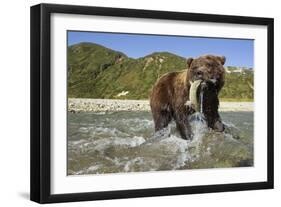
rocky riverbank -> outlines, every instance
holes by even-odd
[[[128,100],[106,99],[77,99],[71,98],[69,99],[68,100],[68,111],[75,113],[76,112],[89,111],[93,112],[114,111],[148,111],[150,110],[149,101],[147,100]],[[253,102],[221,102],[220,105],[219,111],[253,111]]]

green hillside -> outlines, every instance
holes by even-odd
[[[96,44],[90,43],[81,43],[68,47],[68,97],[73,98],[96,98],[139,99],[147,99],[152,86],[155,82],[162,74],[173,71],[178,71],[186,68],[186,59],[182,57],[166,52],[157,52],[141,58],[135,59],[128,57],[124,54]],[[253,74],[252,70],[242,69],[242,72],[236,71],[237,67],[227,68],[226,79],[226,84],[221,93],[221,98],[228,100],[251,100],[253,97]]]

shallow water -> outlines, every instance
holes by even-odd
[[[136,172],[167,170],[193,169],[208,168],[238,167],[253,166],[253,112],[220,112],[221,116],[226,128],[224,133],[215,132],[207,128],[205,122],[196,118],[191,123],[194,136],[192,141],[183,140],[177,131],[174,123],[172,123],[165,129],[155,134],[153,128],[154,124],[150,112],[83,112],[75,114],[69,112],[68,117],[68,175],[107,173]]]

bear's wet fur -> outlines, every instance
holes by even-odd
[[[197,58],[187,58],[187,69],[176,72],[172,72],[165,74],[159,78],[153,87],[150,96],[150,102],[151,110],[155,126],[155,131],[158,131],[168,126],[169,123],[173,120],[175,120],[178,131],[183,139],[192,139],[192,134],[189,122],[189,116],[195,112],[191,105],[187,104],[189,100],[189,92],[191,83],[197,80],[201,80],[205,84],[203,104],[203,111],[209,127],[217,131],[223,131],[224,128],[219,115],[218,110],[219,102],[218,95],[224,83],[225,70],[223,66],[225,62],[225,56],[204,55]]]

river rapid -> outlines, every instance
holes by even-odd
[[[147,111],[140,111],[136,112],[128,111],[121,111],[117,112],[92,112],[68,113],[67,168],[67,175],[74,175],[114,173],[156,171],[217,168],[242,167],[253,166],[253,112],[221,112],[220,114],[226,127],[223,133],[215,132],[207,128],[205,123],[200,114],[196,114],[196,118],[191,123],[194,136],[192,141],[183,140],[177,131],[173,122],[165,129],[157,133],[154,132],[154,124],[152,118],[151,113]]]

